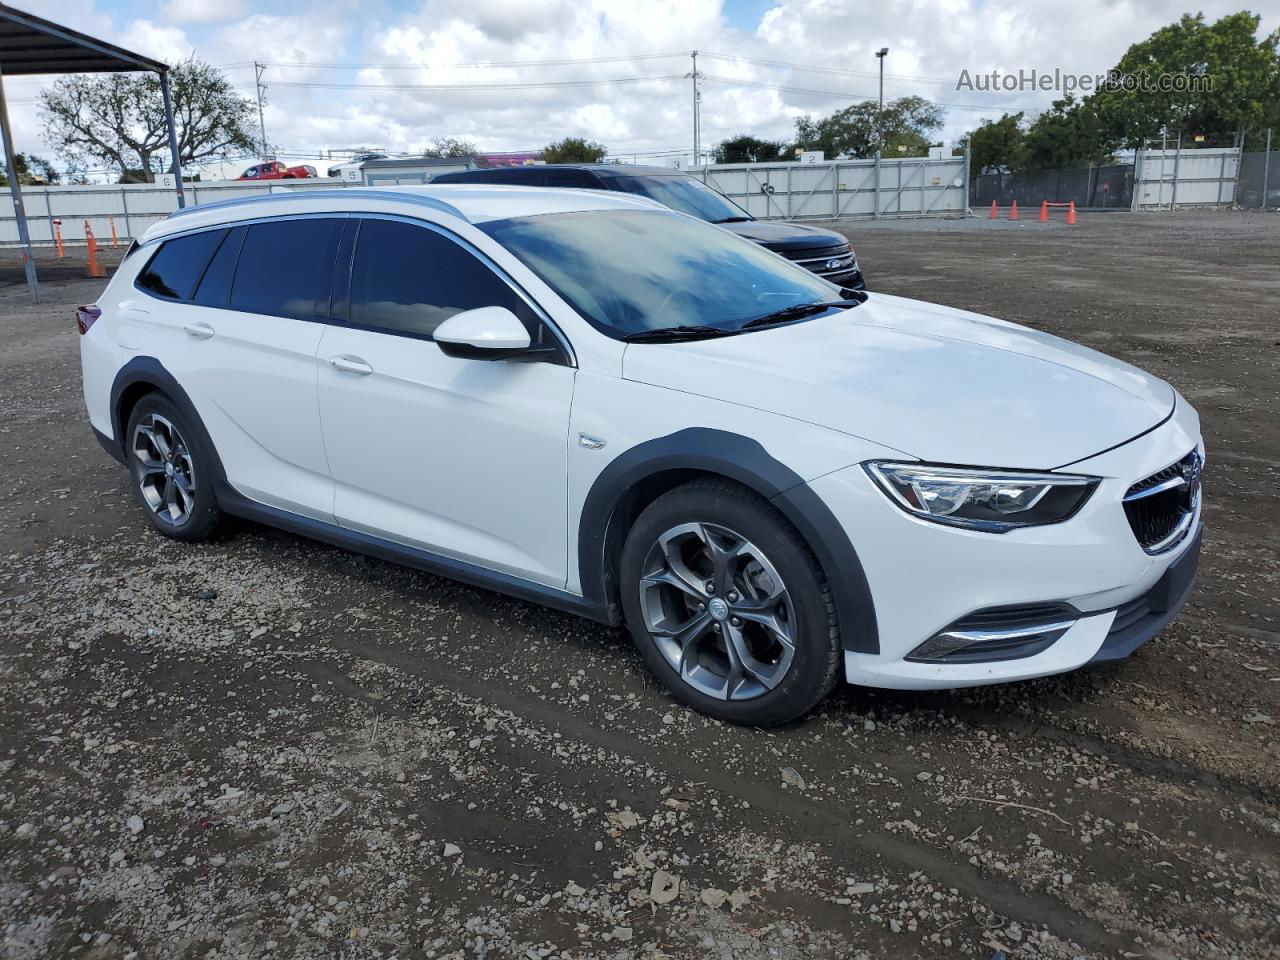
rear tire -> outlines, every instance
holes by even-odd
[[[835,684],[841,657],[833,596],[813,552],[774,506],[748,489],[727,481],[708,479],[687,483],[658,498],[639,515],[628,536],[620,559],[620,585],[623,610],[630,633],[647,664],[678,700],[714,717],[731,722],[762,726],[784,723],[810,711]]]
[[[141,398],[132,411],[126,428],[123,446],[132,479],[133,493],[152,526],[164,536],[183,541],[197,541],[209,538],[223,519],[213,488],[213,455],[203,442],[199,433],[168,397],[155,391]]]

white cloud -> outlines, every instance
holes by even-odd
[[[118,33],[116,42],[125,48],[169,64],[176,63],[189,57],[193,50],[193,45],[181,27],[161,25],[149,20],[138,19],[130,22]]]
[[[267,136],[291,154],[362,145],[414,151],[438,136],[465,136],[486,149],[528,149],[566,135],[595,137],[618,153],[689,149],[692,134],[689,50],[802,64],[795,69],[703,56],[703,146],[741,132],[780,138],[790,135],[796,115],[822,115],[877,91],[875,49],[887,45],[885,98],[916,93],[946,104],[979,105],[982,109],[949,108],[944,136],[953,139],[986,115],[1047,108],[1055,93],[988,94],[954,89],[959,73],[1032,68],[1092,73],[1111,67],[1128,46],[1175,19],[1180,11],[1156,0],[891,0],[872,5],[848,0],[776,0],[749,32],[731,25],[720,0],[496,0],[464,5],[452,0],[421,0],[408,9],[338,0],[244,16],[245,0],[164,0],[151,19],[125,16],[117,0],[18,0],[32,11],[164,60],[175,60],[194,52],[213,63],[228,65],[228,74],[246,96],[253,96],[252,60],[391,65],[360,70],[271,65],[268,70]],[[15,83],[13,115],[21,149],[42,149],[30,85]],[[386,89],[390,86],[532,82],[571,82],[579,85],[480,90]],[[602,62],[478,68],[456,64],[587,59]],[[1238,0],[1206,0],[1201,5],[1210,20],[1239,8]],[[1267,0],[1263,34],[1280,27],[1280,6]],[[580,83],[638,76],[675,78],[638,83]],[[771,84],[839,94],[777,90]],[[658,53],[681,53],[665,60],[646,56]]]

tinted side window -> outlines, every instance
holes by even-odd
[[[235,270],[236,260],[246,232],[246,227],[237,227],[228,231],[209,264],[196,289],[194,302],[202,306],[219,307],[226,307],[229,301],[231,282]]]
[[[351,275],[350,321],[354,324],[428,337],[440,323],[458,312],[485,306],[505,306],[532,327],[535,316],[523,299],[483,262],[456,242],[432,230],[399,221],[368,219],[361,223]]]
[[[225,230],[211,230],[165,241],[135,282],[139,287],[163,297],[185,300],[189,299],[212,254],[226,232]]]
[[[519,168],[511,168],[489,174],[486,183],[509,185],[539,186],[543,185],[543,175],[542,171],[527,170]]]
[[[316,316],[317,301],[322,299],[327,310],[333,255],[342,221],[334,219],[305,218],[254,224],[249,226],[240,251],[232,285],[230,307],[239,311],[300,319],[311,319]]]
[[[594,188],[596,185],[592,176],[585,171],[577,170],[558,170],[547,168],[545,186],[551,187]]]
[[[483,171],[460,171],[455,172],[439,174],[432,178],[432,183],[465,183],[488,182],[488,178]]]

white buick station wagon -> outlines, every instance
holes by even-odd
[[[773,725],[809,711],[837,681],[891,688],[948,688],[1044,676],[1128,655],[1173,618],[1192,587],[1199,551],[1203,449],[1197,414],[1168,383],[1096,352],[1010,323],[936,305],[840,288],[747,240],[639,197],[594,191],[460,186],[285,193],[188,209],[147,230],[96,303],[78,310],[85,401],[100,443],[129,469],[139,505],[158,533],[185,541],[206,537],[230,513],[627,628],[649,666],[679,700],[728,721]]]

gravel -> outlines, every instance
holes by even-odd
[[[1083,216],[1077,228],[846,224],[874,287],[993,313],[1072,337],[1156,370],[1199,406],[1209,441],[1206,548],[1199,588],[1183,617],[1131,659],[1114,666],[1004,687],[921,694],[841,689],[806,720],[772,732],[732,727],[681,708],[656,687],[621,632],[247,524],[201,546],[162,541],[132,507],[123,471],[97,449],[83,421],[72,307],[97,295],[92,281],[57,279],[32,308],[8,265],[0,268],[6,346],[0,357],[0,732],[0,957],[556,958],[796,960],[815,958],[1235,958],[1280,958],[1280,754],[1274,724],[1280,668],[1275,532],[1280,513],[1279,351],[1280,216]]]

